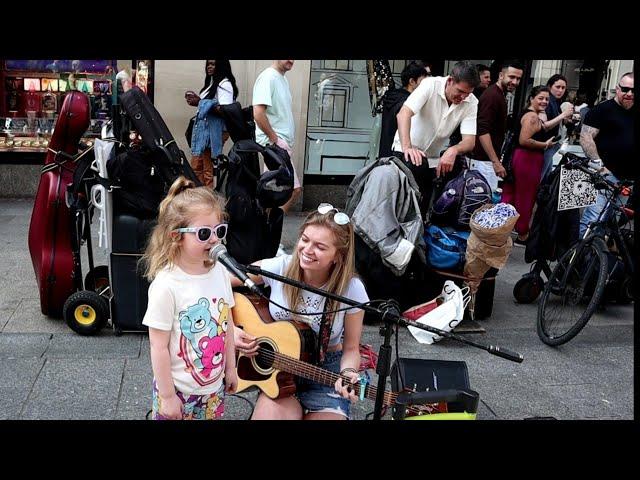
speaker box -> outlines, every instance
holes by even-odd
[[[462,361],[429,360],[409,358],[400,358],[398,362],[394,363],[391,372],[391,379],[392,391],[397,392],[408,389],[420,392],[438,390],[470,390],[468,371],[466,362]],[[477,412],[478,398],[467,401],[455,401],[447,403],[447,412]]]

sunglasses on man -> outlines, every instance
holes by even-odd
[[[634,93],[634,87],[630,87],[618,85],[618,86],[623,94],[624,92],[625,94],[631,92],[633,95]]]
[[[224,223],[214,226],[206,226],[188,227],[184,227],[173,230],[173,232],[178,233],[196,233],[196,238],[200,243],[204,243],[208,242],[213,234],[215,234],[216,238],[221,241],[225,239],[228,229],[228,224]]]

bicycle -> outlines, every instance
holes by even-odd
[[[537,334],[544,343],[551,346],[557,346],[568,342],[582,330],[602,301],[610,277],[608,253],[614,247],[617,253],[614,259],[618,268],[618,258],[623,261],[625,277],[620,287],[622,298],[633,299],[632,282],[634,267],[629,244],[633,238],[628,231],[621,228],[628,224],[633,217],[633,210],[618,204],[615,200],[619,195],[629,196],[633,182],[625,181],[615,184],[606,179],[603,175],[585,166],[586,159],[572,155],[571,161],[567,163],[566,168],[576,168],[588,174],[590,180],[597,189],[604,189],[607,200],[604,208],[596,220],[589,225],[582,239],[568,250],[558,261],[543,291],[537,314]]]

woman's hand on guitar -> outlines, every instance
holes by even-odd
[[[236,350],[246,356],[251,357],[257,355],[258,345],[256,341],[256,337],[249,334],[240,328],[236,327],[234,330],[234,339]]]
[[[358,400],[358,396],[356,394],[356,389],[355,385],[359,384],[360,378],[359,374],[354,371],[348,371],[343,373],[342,373],[340,378],[336,381],[335,386],[335,390],[343,397],[350,400],[353,404]],[[343,381],[342,377],[346,377],[350,379],[351,382]]]

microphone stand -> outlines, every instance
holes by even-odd
[[[368,305],[362,305],[351,299],[322,290],[309,285],[262,269],[253,265],[238,265],[239,269],[247,273],[267,277],[288,284],[351,306],[356,306],[361,309],[376,315],[381,318],[384,324],[380,329],[380,334],[384,336],[384,340],[379,350],[378,361],[376,371],[378,375],[378,381],[374,411],[374,420],[380,420],[383,405],[386,381],[390,373],[391,351],[391,336],[393,332],[392,325],[394,324],[414,327],[482,349],[494,355],[519,363],[523,362],[523,355],[494,345],[488,345],[466,339],[450,332],[409,320],[401,316],[398,302],[394,300],[383,302],[379,308]]]

